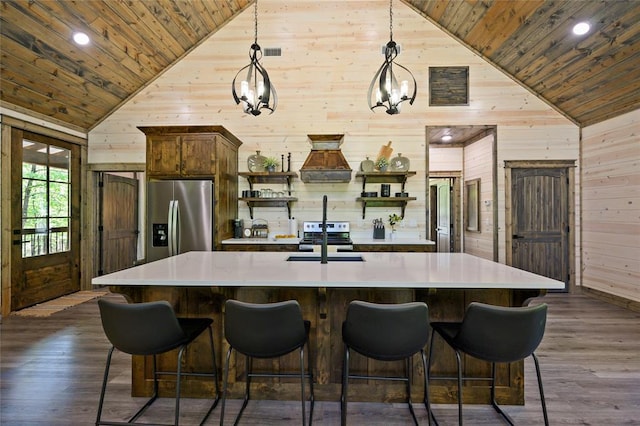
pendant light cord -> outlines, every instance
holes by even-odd
[[[258,30],[258,19],[257,8],[258,0],[255,0],[254,7],[254,32],[255,36],[254,39],[254,43],[257,44]]]
[[[390,39],[392,42],[393,38],[393,24],[392,26],[393,18],[393,13],[392,4],[392,0],[390,0],[390,6],[389,10],[390,18]]]

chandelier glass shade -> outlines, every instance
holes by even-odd
[[[405,67],[395,62],[395,60],[399,53],[399,47],[393,39],[392,24],[393,20],[392,7],[392,0],[390,2],[390,40],[385,47],[385,58],[383,63],[378,70],[370,84],[368,92],[368,100],[370,109],[373,111],[377,108],[381,107],[385,109],[387,113],[391,115],[400,113],[401,109],[401,104],[406,101],[413,105],[417,92],[417,83],[412,73]]]
[[[255,37],[249,53],[250,63],[238,71],[232,82],[232,94],[236,104],[242,104],[243,111],[254,116],[260,115],[263,109],[269,110],[270,114],[274,112],[277,106],[277,95],[266,70],[259,62],[262,57],[262,51],[257,42],[257,0],[256,0],[254,13],[255,23]],[[246,78],[238,82],[238,77],[246,70]]]

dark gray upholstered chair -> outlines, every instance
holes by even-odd
[[[412,356],[420,352],[424,369],[424,403],[431,423],[427,374],[427,366],[424,348],[428,341],[429,335],[429,323],[428,308],[426,304],[421,302],[416,302],[396,304],[379,304],[360,301],[352,301],[347,308],[346,318],[342,326],[342,337],[344,344],[343,370],[341,400],[341,424],[346,426],[347,420],[348,379],[398,380],[406,383],[408,406],[414,422],[418,424],[411,399],[411,377],[412,373],[411,362]],[[405,361],[406,376],[390,376],[362,375],[350,374],[349,367],[351,350],[369,358],[381,361]]]
[[[272,303],[259,304],[242,302],[235,300],[228,300],[225,304],[225,336],[230,346],[226,357],[220,424],[224,424],[224,414],[228,383],[229,366],[231,353],[235,349],[237,353],[245,355],[246,364],[244,401],[234,423],[237,425],[250,398],[251,379],[255,377],[299,377],[301,382],[302,424],[306,425],[306,415],[305,378],[309,380],[310,394],[310,404],[309,425],[312,425],[314,402],[312,356],[308,350],[308,369],[305,374],[304,361],[304,346],[308,344],[310,322],[303,320],[302,312],[298,302],[294,300]],[[253,358],[276,358],[290,353],[299,350],[300,369],[298,373],[279,372],[275,373],[253,373],[252,368]]]
[[[158,397],[158,375],[176,375],[175,412],[174,426],[179,424],[180,388],[181,377],[188,375],[213,377],[216,391],[215,399],[203,419],[201,424],[205,422],[219,401],[219,389],[212,328],[213,321],[209,318],[177,318],[169,302],[163,301],[130,304],[124,303],[115,303],[101,298],[98,302],[104,332],[112,345],[108,353],[96,421],[96,425],[145,424],[135,422]],[[106,421],[101,418],[110,365],[114,349],[132,355],[153,356],[153,396],[127,422]],[[208,331],[212,355],[212,372],[182,372],[182,359],[185,348],[206,330]],[[156,356],[178,348],[177,361],[177,371],[156,371]]]
[[[431,322],[433,332],[430,345],[429,370],[431,366],[434,335],[438,334],[455,350],[458,370],[458,406],[459,424],[463,425],[461,353],[465,353],[475,358],[489,362],[492,366],[491,389],[491,402],[493,407],[509,424],[514,425],[513,421],[509,416],[496,402],[495,393],[496,363],[508,363],[522,360],[531,355],[534,359],[545,425],[549,425],[538,359],[534,352],[543,338],[546,323],[547,305],[543,304],[529,307],[504,307],[472,302],[467,308],[462,322]],[[431,379],[443,378],[430,376]]]

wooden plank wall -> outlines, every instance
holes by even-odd
[[[278,91],[279,105],[275,114],[252,117],[242,113],[231,97],[231,82],[237,71],[248,63],[248,50],[253,38],[253,11],[245,11],[92,130],[89,135],[89,163],[145,162],[144,135],[135,128],[146,125],[220,124],[244,141],[239,153],[239,171],[247,171],[246,158],[259,149],[265,155],[292,154],[292,171],[299,171],[310,150],[307,134],[345,134],[342,150],[354,173],[351,182],[335,184],[306,184],[294,180],[293,195],[300,200],[292,205],[292,213],[299,221],[320,219],[322,194],[328,194],[330,220],[349,220],[355,234],[370,235],[371,220],[400,210],[395,208],[370,208],[363,220],[361,205],[354,200],[362,190],[362,183],[355,180],[355,173],[366,156],[375,157],[383,144],[392,141],[393,151],[409,158],[417,176],[409,178],[405,190],[419,198],[408,205],[405,222],[399,233],[426,235],[426,170],[427,154],[425,127],[431,125],[498,125],[498,148],[508,150],[520,159],[578,156],[578,130],[574,124],[400,2],[394,3],[394,39],[403,46],[398,62],[412,70],[418,83],[418,96],[413,106],[405,105],[401,114],[394,116],[368,110],[366,95],[370,81],[383,59],[380,47],[389,40],[389,4],[385,1],[350,2],[346,4],[338,0],[292,2],[283,0],[269,0],[259,4],[259,42],[262,47],[281,47],[282,57],[265,57],[262,61]],[[429,107],[428,102],[428,66],[470,66],[470,104],[462,107]],[[285,208],[256,208],[254,217],[267,219],[273,232],[287,232],[287,217]],[[431,150],[429,162],[447,168],[448,158],[458,150]],[[249,220],[248,208],[241,204],[239,210],[240,218]],[[241,179],[238,190],[248,189],[248,184]],[[461,171],[462,161],[460,156],[455,162]],[[447,156],[445,162],[439,159],[440,154]],[[392,185],[392,193],[400,190]]]
[[[493,216],[493,186],[494,184],[492,162],[493,164],[493,135],[489,135],[482,139],[469,145],[464,148],[464,182],[474,179],[480,179],[480,192],[479,196],[480,204],[479,210],[480,224],[480,232],[472,232],[466,231],[466,221],[463,229],[464,241],[464,252],[480,257],[493,260],[493,235],[494,231]],[[463,206],[463,215],[467,207]],[[484,202],[489,201],[489,206]]]
[[[582,164],[582,256],[583,286],[634,301],[640,303],[640,110],[583,129]]]

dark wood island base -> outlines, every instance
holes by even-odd
[[[255,287],[179,287],[157,286],[108,286],[112,292],[122,294],[131,302],[143,302],[157,300],[168,300],[180,316],[204,316],[214,319],[214,335],[218,368],[221,372],[228,347],[223,335],[224,302],[228,299],[262,303],[294,299],[300,303],[305,319],[311,320],[310,346],[315,379],[314,389],[317,400],[336,401],[340,400],[343,349],[341,327],[348,303],[355,299],[381,303],[399,303],[419,300],[428,304],[431,321],[457,321],[462,319],[466,307],[472,300],[503,306],[522,306],[530,298],[542,295],[544,291],[503,289],[434,289]],[[436,338],[433,354],[433,375],[450,376],[453,380],[430,380],[431,403],[456,403],[456,365],[454,352]],[[402,383],[353,381],[349,387],[349,401],[399,402],[405,400],[405,387]],[[498,366],[497,401],[502,404],[524,405],[524,362]],[[299,381],[283,379],[255,380],[251,396],[258,399],[299,400]],[[133,357],[132,392],[134,396],[146,396],[152,393],[151,358]],[[394,374],[402,371],[403,363],[386,363],[364,358],[352,352],[351,371],[372,374]],[[490,387],[488,381],[467,381],[464,386],[464,403],[490,403]],[[236,358],[234,352],[229,375],[229,397],[240,399],[244,392],[243,357]],[[185,368],[205,368],[211,363],[207,355],[207,340],[193,343],[185,356]],[[211,383],[195,377],[183,379],[183,396],[209,398],[216,392]],[[266,365],[284,371],[296,371],[300,362],[295,353],[277,360],[255,360],[254,371]],[[464,376],[490,377],[490,364],[465,356],[463,360]],[[413,398],[416,402],[421,400],[423,393],[421,377],[424,373],[420,360],[416,356],[413,365]],[[173,395],[175,383],[172,377],[161,379],[160,386],[161,395]],[[175,356],[158,360],[163,369],[175,368]]]

